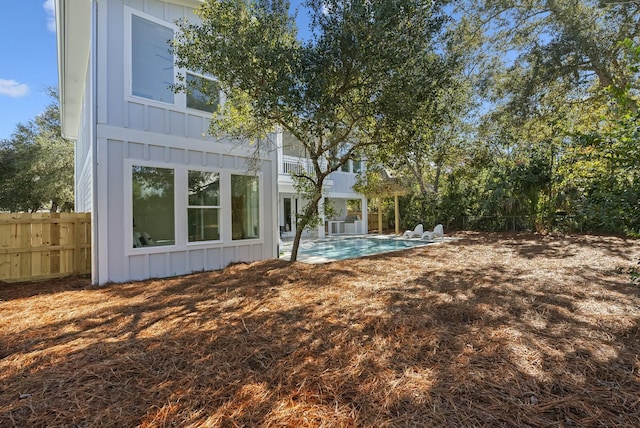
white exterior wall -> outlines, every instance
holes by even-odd
[[[337,219],[344,218],[347,213],[347,200],[360,200],[362,209],[362,223],[361,230],[357,233],[367,233],[367,200],[365,196],[353,190],[353,186],[357,183],[357,174],[348,172],[334,171],[324,180],[324,196],[330,199],[339,213]],[[278,225],[281,226],[285,225],[284,199],[290,197],[293,201],[298,200],[298,212],[301,212],[306,201],[297,196],[291,175],[287,172],[286,163],[305,166],[310,162],[306,159],[296,158],[289,156],[283,156],[282,143],[282,134],[279,134],[276,139],[278,147],[278,178],[279,200],[280,205],[278,219]],[[324,237],[325,233],[325,227],[324,225],[313,231],[305,231],[303,236],[317,235],[319,237]],[[283,236],[288,237],[293,236],[295,227],[292,224],[292,231],[285,232]],[[292,206],[292,213],[296,208]],[[326,217],[325,220],[331,220]]]
[[[92,189],[92,155],[91,151],[93,134],[92,124],[93,114],[91,94],[90,90],[85,89],[83,96],[82,107],[82,112],[78,134],[78,137],[75,144],[75,172],[74,176],[75,186],[75,212],[91,212],[92,197],[91,187]],[[91,84],[91,76],[90,67],[87,67],[87,72],[85,82],[85,88],[90,88]]]
[[[352,199],[359,199],[363,196],[355,191],[351,188],[356,184],[357,175],[352,173],[347,173],[339,171],[335,171],[330,174],[329,178],[332,180],[332,185],[329,192],[328,197],[331,197],[331,194],[352,195]]]
[[[91,165],[95,164],[94,225],[94,249],[97,261],[94,265],[94,282],[103,283],[178,275],[200,270],[220,269],[233,262],[258,260],[277,257],[277,192],[275,155],[263,160],[258,176],[260,180],[260,239],[233,240],[227,230],[219,242],[186,243],[186,186],[182,194],[176,177],[175,216],[176,244],[169,246],[133,248],[132,240],[131,165],[171,168],[178,172],[191,168],[220,172],[222,178],[231,174],[252,175],[246,167],[247,150],[207,136],[209,113],[185,109],[184,95],[176,94],[174,106],[130,95],[130,14],[143,11],[142,17],[160,19],[169,24],[184,16],[193,17],[190,9],[172,4],[153,0],[112,0],[98,3],[96,76],[97,120],[95,137],[91,138],[91,127],[83,124],[78,140],[78,149],[83,156],[77,182],[82,188],[83,196],[90,188]],[[225,193],[221,187],[221,227],[230,229],[230,201],[224,201]],[[96,142],[96,158],[91,160],[91,150],[85,147],[85,138]],[[83,197],[82,207],[91,206],[91,198]],[[89,107],[84,105],[83,114],[91,115]]]
[[[243,175],[248,174],[244,156],[231,150],[229,145],[212,143],[203,144],[199,141],[182,140],[178,145],[170,136],[160,136],[145,132],[124,130],[119,128],[99,127],[99,135],[111,135],[106,139],[99,138],[100,156],[106,157],[106,162],[100,162],[108,171],[108,179],[99,181],[99,193],[104,206],[100,208],[101,219],[99,235],[109,237],[102,246],[100,267],[108,267],[99,277],[107,276],[108,281],[120,282],[130,280],[178,275],[203,270],[219,269],[237,261],[251,261],[275,257],[274,218],[276,195],[273,180],[275,163],[271,160],[264,160],[258,175],[261,201],[260,228],[260,239],[232,240],[230,232],[231,210],[229,192],[224,188],[225,178],[233,174]],[[178,178],[184,170],[193,169],[214,171],[221,173],[221,221],[222,231],[221,242],[209,243],[197,242],[187,244],[186,233],[186,184],[176,178],[175,220],[176,224],[176,245],[166,246],[132,248],[131,165],[139,165],[174,169]]]

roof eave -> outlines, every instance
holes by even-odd
[[[83,96],[85,88],[91,41],[91,6],[92,2],[84,0],[55,0],[56,18],[58,75],[59,86],[61,125],[63,138],[77,139],[80,122]]]

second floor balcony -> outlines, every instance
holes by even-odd
[[[288,192],[292,191],[294,181],[292,176],[299,175],[308,175],[313,177],[314,173],[314,169],[312,161],[307,158],[283,155],[279,160],[278,169],[278,180],[281,190]],[[331,173],[324,183],[325,186],[328,190],[342,194],[357,194],[352,188],[357,180],[358,174],[363,166],[363,161],[349,161],[349,163],[342,168]],[[326,169],[326,161],[322,162],[321,167]]]

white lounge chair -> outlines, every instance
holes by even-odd
[[[408,230],[403,234],[403,238],[412,238],[416,237],[419,238],[423,235],[424,231],[423,226],[422,224],[418,224],[415,228],[414,230]]]
[[[437,224],[433,230],[434,231],[427,231],[425,232],[421,235],[421,239],[432,241],[437,237],[443,238],[444,236],[443,225],[441,224]]]

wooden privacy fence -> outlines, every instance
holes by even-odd
[[[91,274],[91,248],[90,213],[0,213],[0,281],[13,282],[36,280],[60,277],[76,274]]]

